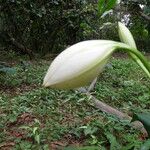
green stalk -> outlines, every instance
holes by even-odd
[[[129,46],[125,44],[121,43],[119,43],[119,44],[116,48],[116,50],[119,49],[123,50],[127,52],[134,53],[132,54],[136,55],[137,59],[135,57],[131,57],[136,61],[136,63],[140,64],[139,65],[148,76],[150,79],[150,65],[149,61],[145,58],[141,52],[136,49]],[[139,58],[140,61],[138,61]],[[141,65],[142,62],[143,65]],[[143,66],[145,67],[142,67]]]
[[[132,53],[130,52],[129,54],[133,59],[135,62],[139,64],[139,65],[148,76],[150,77],[150,74],[143,64],[139,58],[138,60],[138,57]]]

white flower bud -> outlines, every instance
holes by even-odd
[[[46,87],[50,87],[60,89],[69,89],[76,88],[88,85],[92,81],[94,80],[103,69],[109,58],[109,57],[115,49],[116,45],[116,42],[104,40],[92,40],[90,41],[84,41],[76,44],[68,48],[58,55],[51,64],[45,77],[43,85]]]
[[[136,48],[136,45],[133,37],[131,33],[127,27],[123,24],[120,22],[118,22],[118,31],[120,39],[120,40],[128,45],[129,45],[134,48]]]

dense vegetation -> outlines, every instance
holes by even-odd
[[[141,144],[144,142],[145,138],[138,130],[133,129],[128,121],[120,121],[115,117],[104,113],[94,108],[91,104],[89,97],[76,91],[65,91],[46,89],[40,86],[44,75],[49,65],[49,61],[40,59],[28,62],[24,57],[24,64],[26,61],[26,67],[21,64],[22,57],[17,57],[15,54],[8,56],[6,52],[2,57],[9,60],[9,64],[12,64],[17,71],[17,73],[13,75],[5,75],[0,78],[1,87],[0,94],[0,145],[0,149],[8,148],[18,150],[42,149],[46,150],[62,149],[69,146],[74,147],[85,146],[99,146],[98,150],[101,149],[122,150],[139,149]],[[126,113],[131,114],[134,112],[148,111],[150,108],[150,99],[149,88],[150,82],[149,80],[142,71],[132,60],[128,59],[112,58],[111,63],[101,75],[95,88],[92,92],[97,98],[116,108]]]
[[[120,4],[115,7],[113,11],[111,9],[109,12],[102,14],[104,12],[98,13],[97,1],[81,0],[73,0],[69,1],[65,0],[55,0],[33,1],[29,0],[25,1],[21,0],[2,0],[0,6],[0,31],[1,47],[5,48],[6,50],[11,49],[18,50],[24,53],[28,53],[30,56],[33,53],[39,53],[44,54],[48,52],[57,53],[61,51],[66,47],[75,43],[82,40],[89,39],[111,39],[118,40],[116,34],[116,21],[120,20],[125,21],[128,27],[130,27],[133,34],[136,40],[139,44],[139,48],[142,50],[149,51],[150,27],[150,19],[148,16],[150,12],[149,5],[150,1],[140,1],[142,0],[136,1],[132,0],[126,1],[121,1]]]

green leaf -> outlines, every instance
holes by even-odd
[[[132,118],[131,122],[135,121],[139,120],[138,121],[142,122],[150,138],[150,113],[137,113],[139,114],[134,114],[133,118]]]
[[[35,141],[39,144],[40,144],[40,135],[36,135],[35,137]]]
[[[116,5],[117,1],[118,0],[109,0],[109,1],[106,6],[105,11],[109,11],[111,9]]]
[[[150,150],[150,139],[149,139],[141,146],[140,150]]]
[[[36,134],[36,132],[38,129],[38,127],[34,127],[33,130],[33,134]]]
[[[0,65],[0,73],[5,74],[15,74],[16,72],[16,70],[12,68],[3,66]]]
[[[84,130],[84,132],[85,136],[94,134],[97,130],[97,128],[96,127],[92,127],[88,126],[88,128]]]
[[[98,10],[101,15],[104,11],[105,4],[105,0],[99,0],[98,3]]]
[[[105,133],[105,134],[110,143],[110,150],[119,150],[120,149],[120,145],[117,141],[115,136],[112,134],[108,132]]]
[[[143,35],[144,37],[148,37],[149,33],[147,29],[144,29],[143,31]]]
[[[110,10],[116,5],[117,1],[118,0],[110,0],[107,2],[104,0],[99,0],[98,3],[98,10],[102,16],[104,12],[105,14],[105,11],[109,11]]]

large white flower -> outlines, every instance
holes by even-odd
[[[58,55],[51,64],[44,79],[43,86],[48,87],[60,89],[71,89],[80,87],[88,85],[94,80],[103,69],[109,59],[111,55],[115,50],[120,49],[124,50],[130,53],[131,57],[138,63],[147,74],[150,78],[150,67],[149,63],[144,57],[136,48],[136,46],[133,38],[131,33],[130,32],[123,24],[119,23],[119,33],[121,40],[125,43],[114,42],[116,41],[102,40],[96,40],[84,41],[76,44],[68,48]]]
[[[113,41],[101,40],[92,40],[90,41],[84,41],[76,44],[70,47],[65,50],[55,58],[55,59],[50,66],[46,75],[44,79],[44,81],[43,85],[46,87],[51,86],[49,87],[60,89],[68,89],[75,88],[88,85],[95,77],[97,77],[104,67],[113,51],[115,50],[117,43]]]

